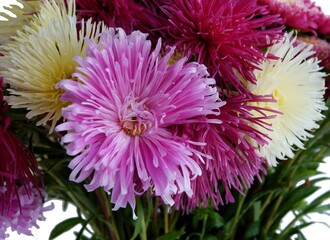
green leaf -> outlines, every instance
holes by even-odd
[[[137,201],[136,211],[137,213],[137,217],[139,217],[135,220],[134,221],[134,231],[133,236],[129,239],[131,240],[135,239],[139,234],[141,231],[142,226],[142,222],[143,218],[142,217],[143,213],[143,209],[141,203],[141,201]]]
[[[225,222],[222,216],[218,213],[214,211],[210,211],[208,216],[207,227],[208,229],[215,228],[219,228],[224,225]]]
[[[309,179],[311,177],[321,174],[321,172],[313,170],[304,170],[300,171],[297,171],[294,177],[292,178],[291,183],[293,185],[297,184],[298,182],[302,180]]]
[[[304,237],[303,233],[300,231],[304,228],[313,224],[315,222],[306,222],[294,227],[286,228],[278,237],[278,239],[291,239],[292,236],[296,234],[301,235],[299,236]],[[299,239],[304,239],[302,238],[301,238]]]
[[[252,237],[258,236],[260,233],[260,221],[255,221],[248,225],[248,227],[244,235],[244,239],[248,239]]]
[[[218,240],[218,237],[217,237],[213,235],[207,235],[202,239],[205,240]]]
[[[322,205],[317,207],[312,211],[316,213],[326,214],[327,211],[330,211],[330,204],[325,204],[327,205]]]
[[[254,203],[253,206],[253,219],[254,221],[258,221],[260,219],[261,207],[261,201],[258,201]]]
[[[169,240],[178,239],[186,232],[183,229],[179,231],[173,231],[165,234],[158,238],[157,240]]]
[[[60,235],[71,229],[77,225],[81,223],[82,225],[86,221],[80,218],[74,217],[76,218],[71,218],[67,219],[62,222],[61,222],[55,226],[53,230],[51,231],[49,239],[50,240],[54,239]]]
[[[76,238],[76,240],[84,240],[88,239],[87,237],[83,235],[84,231],[87,230],[88,232],[87,225],[88,227],[88,222],[90,221],[85,221],[85,222],[82,226],[82,227],[79,232],[75,232]]]

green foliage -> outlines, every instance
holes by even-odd
[[[49,239],[52,240],[54,239],[63,233],[71,229],[77,225],[79,224],[83,224],[85,222],[82,218],[76,217],[75,218],[71,218],[67,219],[55,226],[53,230],[51,231]]]

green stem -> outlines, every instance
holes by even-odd
[[[179,212],[180,211],[173,211],[170,217],[170,220],[169,231],[172,231],[174,228],[175,227],[180,215]]]
[[[270,202],[274,194],[273,192],[269,194],[266,199],[263,203],[263,204],[260,210],[260,215],[262,215],[262,214]]]
[[[85,212],[85,207],[82,205],[78,199],[74,194],[71,189],[66,186],[55,174],[49,171],[47,173],[62,187],[67,190],[66,194],[67,194],[74,204],[83,214],[88,220],[90,218],[89,214],[90,215],[86,210]],[[92,228],[98,236],[102,236],[102,232],[97,226],[94,221],[90,221],[89,223]]]
[[[140,237],[141,235],[141,240],[147,240],[147,229],[145,220],[144,213],[143,209],[141,208],[141,232]]]
[[[229,234],[225,236],[225,239],[231,238],[229,239],[235,239],[235,231],[236,231],[240,216],[241,212],[245,199],[245,197],[241,195],[238,201],[238,205],[237,210],[235,213],[234,219],[229,231]]]
[[[203,240],[204,238],[205,233],[206,229],[207,219],[208,219],[208,215],[205,215],[203,219],[203,225],[202,230],[200,236],[200,240]]]
[[[103,190],[99,189],[95,191],[97,196],[97,198],[104,216],[105,220],[109,222],[110,223],[110,227],[109,225],[106,225],[108,236],[112,239],[120,240],[120,236],[117,228],[115,219],[114,219],[112,213],[111,215],[111,210],[109,200],[107,197],[106,193]]]
[[[274,222],[274,217],[277,211],[281,204],[283,199],[283,195],[282,195],[280,196],[279,196],[270,214],[268,218],[268,220],[265,225],[263,229],[264,231],[264,233],[268,233],[272,223]]]
[[[164,228],[165,234],[169,232],[169,224],[168,209],[168,205],[165,205],[164,208]]]
[[[304,216],[303,215],[299,216],[293,219],[280,234],[278,237],[280,240],[281,236],[285,236],[285,233],[286,235],[288,231],[292,230],[292,227],[294,227],[294,224]]]

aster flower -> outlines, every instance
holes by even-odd
[[[31,229],[33,227],[40,228],[37,224],[37,220],[42,221],[46,220],[43,213],[51,210],[54,208],[53,204],[47,205],[49,206],[44,206],[44,203],[46,196],[45,192],[31,187],[31,191],[27,191],[25,187],[21,186],[16,193],[10,200],[5,202],[6,206],[11,206],[10,210],[4,211],[0,215],[0,229],[2,230],[0,234],[0,239],[4,239],[10,235],[5,233],[7,229],[11,228],[11,231],[15,231],[19,234],[23,234],[27,235],[32,236]],[[0,192],[0,196],[3,194]]]
[[[0,12],[0,16],[8,20],[6,21],[0,21],[0,45],[8,43],[16,34],[17,30],[22,30],[23,26],[28,25],[33,16],[37,11],[41,1],[35,0],[17,0],[17,3],[21,5],[14,4],[9,7],[5,7],[6,12]],[[16,16],[9,15],[8,12],[13,14]]]
[[[255,82],[252,72],[261,61],[265,58],[264,53],[261,48],[266,47],[281,31],[282,27],[274,28],[269,27],[274,23],[278,23],[281,20],[276,16],[270,15],[264,6],[258,6],[256,0],[225,0],[221,1],[213,0],[199,0],[177,1],[171,0],[162,8],[169,18],[169,33],[171,37],[169,43],[179,47],[185,49],[187,57],[191,55],[196,58],[198,62],[206,65],[212,76],[218,74],[221,78],[219,85],[223,88],[227,89],[231,86],[241,93],[249,94],[245,86],[237,76],[236,72],[240,73],[246,79],[251,82]]]
[[[270,127],[267,121],[275,116],[274,112],[268,110],[258,106],[251,105],[251,103],[258,102],[268,103],[275,101],[269,96],[256,96],[249,98],[243,95],[228,98],[225,105],[221,109],[221,114],[215,117],[223,123],[219,124],[200,124],[180,126],[173,129],[176,134],[180,134],[189,138],[197,142],[205,142],[205,145],[192,147],[201,152],[212,157],[212,159],[204,162],[195,159],[199,164],[203,174],[192,181],[191,185],[194,193],[193,197],[189,198],[184,194],[178,194],[175,199],[177,209],[183,209],[188,212],[197,207],[206,207],[210,204],[216,207],[221,204],[235,201],[231,191],[235,190],[241,193],[250,187],[257,176],[261,182],[260,175],[261,172],[265,174],[267,163],[265,159],[259,156],[257,147],[251,143],[250,138],[261,145],[265,145],[269,139],[265,133],[254,127],[255,124],[266,130]],[[260,112],[260,116],[257,117],[253,115],[254,111]],[[221,195],[221,189],[224,189],[224,196]]]
[[[76,28],[75,6],[74,1],[68,1],[66,6],[64,2],[58,3],[54,0],[41,2],[41,7],[39,13],[33,17],[29,25],[24,27],[23,31],[18,32],[15,42],[9,44],[3,47],[5,57],[0,58],[0,62],[3,67],[1,74],[4,78],[5,82],[10,84],[8,102],[14,108],[25,108],[30,112],[26,113],[28,118],[41,117],[36,125],[50,125],[50,132],[52,132],[56,124],[61,117],[61,108],[67,104],[59,100],[62,93],[60,89],[56,89],[55,86],[61,79],[70,78],[77,65],[75,61],[73,60],[74,56],[83,56],[85,53],[85,38],[96,38],[97,34],[101,31],[101,25],[91,24],[91,20],[85,23],[79,33]]]
[[[0,213],[5,211],[5,209],[10,212],[11,205],[5,203],[11,202],[11,200],[16,193],[17,189],[16,185],[19,184],[23,186],[29,194],[31,191],[31,185],[38,190],[38,184],[36,176],[40,175],[35,157],[27,147],[9,130],[10,122],[10,118],[6,116],[7,106],[8,108],[7,102],[3,100],[2,84],[2,80],[0,77],[0,87],[1,85],[0,94],[0,154],[1,158],[0,165],[0,193]]]
[[[63,115],[67,122],[59,125],[56,131],[69,131],[62,139],[63,143],[68,143],[66,152],[70,155],[78,155],[70,162],[69,167],[73,169],[70,179],[79,183],[90,176],[91,182],[85,186],[88,191],[92,191],[99,187],[103,187],[107,191],[111,191],[111,202],[115,204],[114,209],[126,206],[128,202],[135,209],[135,195],[139,195],[150,189],[155,196],[161,197],[166,204],[173,204],[172,194],[184,192],[189,196],[193,194],[190,184],[191,180],[201,174],[201,169],[192,157],[194,154],[202,158],[201,154],[186,146],[189,139],[184,141],[178,139],[166,128],[171,125],[199,122],[219,122],[218,120],[206,119],[206,115],[218,114],[220,106],[224,104],[219,101],[214,79],[208,78],[208,73],[205,66],[194,62],[187,63],[185,58],[168,65],[169,60],[173,54],[173,48],[163,58],[159,57],[161,44],[160,40],[155,49],[151,51],[151,42],[146,39],[146,35],[134,30],[131,35],[126,35],[122,29],[111,29],[108,33],[101,35],[100,46],[90,41],[87,51],[87,58],[76,58],[79,64],[78,71],[73,76],[80,81],[64,80],[57,85],[65,91],[62,99],[73,103],[64,109]]]
[[[318,30],[317,28],[318,33],[325,35],[329,35],[330,33],[330,16],[328,15],[323,15],[321,13],[318,21]]]
[[[323,97],[325,90],[325,73],[320,71],[321,69],[318,59],[310,57],[315,53],[312,50],[313,46],[302,43],[294,46],[297,37],[292,37],[292,33],[286,35],[282,40],[268,49],[268,53],[278,56],[279,60],[272,60],[266,61],[258,67],[262,70],[256,70],[255,75],[257,79],[257,84],[248,86],[252,93],[259,95],[271,94],[276,102],[264,105],[265,108],[276,110],[281,113],[275,118],[268,121],[272,126],[272,130],[267,133],[272,140],[267,145],[260,148],[260,155],[266,158],[271,166],[275,166],[277,163],[276,159],[281,159],[292,158],[294,155],[294,149],[304,147],[302,142],[313,136],[310,131],[319,127],[316,122],[323,118],[321,111],[326,109]]]
[[[280,14],[284,21],[285,25],[290,26],[303,31],[310,32],[315,32],[319,25],[321,19],[324,19],[325,16],[320,7],[316,6],[315,2],[310,0],[296,0],[294,1],[290,0],[286,1],[280,0],[258,0],[258,3],[262,5],[267,5],[272,13]]]
[[[141,1],[148,4],[141,4],[136,1],[132,0],[101,0],[103,1],[95,0],[76,0],[77,8],[77,14],[80,19],[87,19],[92,18],[96,22],[103,21],[107,26],[116,28],[117,27],[123,28],[125,32],[129,33],[135,30],[139,30],[143,32],[150,33],[154,32],[152,30],[157,28],[161,26],[161,22],[162,18],[160,18],[154,8],[155,4],[150,3],[153,1]]]
[[[319,65],[323,67],[326,70],[330,70],[330,43],[323,39],[319,38],[315,36],[301,36],[297,39],[296,43],[304,42],[308,44],[312,44],[313,46],[313,51],[315,51],[315,53],[313,56],[313,57],[317,57],[320,61]]]
[[[322,39],[315,36],[303,36],[297,38],[296,44],[300,44],[298,43],[303,42],[314,45],[313,46],[313,51],[315,51],[315,53],[312,57],[317,57],[320,61],[319,65],[323,67],[325,71],[330,71],[330,43],[327,41]],[[324,99],[328,99],[330,95],[330,76],[328,75],[327,74],[325,81],[326,88],[326,92],[324,96]]]

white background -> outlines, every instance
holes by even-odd
[[[44,222],[38,222],[40,228],[38,229],[34,228],[32,231],[34,235],[33,237],[18,235],[14,233],[10,233],[11,237],[7,238],[9,240],[25,239],[26,240],[43,240],[48,239],[50,232],[53,228],[58,223],[68,218],[73,217],[77,215],[74,207],[70,206],[66,212],[62,212],[62,205],[60,201],[53,201],[55,205],[55,209],[49,212],[45,212],[45,217],[48,219]],[[322,224],[313,224],[312,226],[308,227],[304,230],[305,235],[308,240],[330,240],[330,229]],[[330,0],[316,0],[317,5],[321,6],[324,12],[330,15]],[[330,216],[328,216],[317,214],[310,215],[312,220],[317,221],[322,221],[328,223],[330,226]],[[326,163],[320,166],[320,171],[325,172],[325,176],[330,176],[330,158],[326,158]],[[67,240],[74,240],[73,231],[66,232],[68,233],[63,234],[56,239],[58,240],[64,239]],[[322,188],[317,194],[330,190],[330,182],[328,181],[323,183]],[[17,2],[14,0],[0,0],[0,11],[4,11],[2,6],[12,3]],[[289,215],[286,220],[283,224],[284,226],[290,219]],[[77,227],[73,230],[79,230],[81,228]]]

